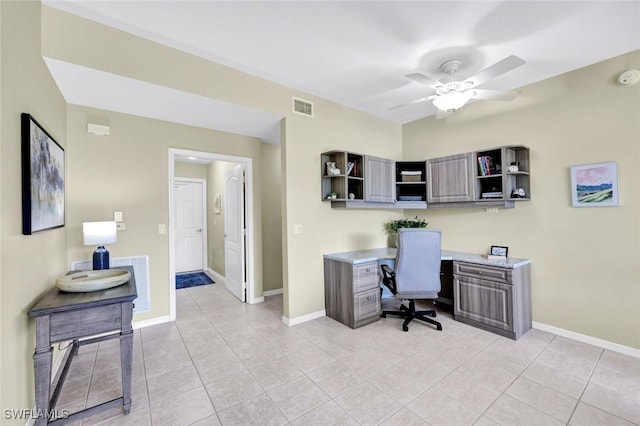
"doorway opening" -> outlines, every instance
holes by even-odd
[[[224,277],[218,276],[227,285],[228,278],[235,283],[237,291],[233,291],[227,287],[236,297],[251,304],[260,302],[263,298],[256,298],[254,294],[255,280],[255,254],[254,247],[255,241],[253,221],[253,166],[251,158],[231,156],[207,152],[169,148],[169,193],[170,213],[168,230],[169,250],[169,278],[173,284],[177,272],[176,263],[178,256],[175,242],[178,235],[176,228],[177,219],[174,207],[176,196],[174,189],[174,183],[176,179],[181,180],[176,177],[176,163],[187,158],[195,159],[200,164],[229,163],[229,170],[235,165],[241,172],[241,177],[235,186],[239,192],[227,195],[229,185],[225,181],[223,189],[216,190],[214,186],[209,184],[206,198],[212,201],[208,205],[205,217],[209,216],[209,223],[220,225],[220,221],[224,221],[224,247],[220,242],[209,245],[209,252],[205,253],[203,269],[211,271],[208,264],[216,259],[216,252],[221,259],[224,253]],[[232,268],[227,269],[226,236],[231,234],[242,237],[240,242],[237,238],[233,242],[241,243],[241,247],[235,246]],[[170,319],[175,321],[176,313],[176,286],[170,285]],[[227,201],[232,202],[241,212],[241,216],[234,221],[228,221],[228,209],[233,206],[228,205]],[[232,226],[233,231],[227,227]],[[206,255],[212,253],[211,257]]]
[[[207,217],[207,183],[206,179],[175,177],[173,184],[173,190],[174,200],[173,204],[174,234],[174,264],[176,274],[189,272],[204,271],[208,264],[208,254],[207,246],[208,242]]]

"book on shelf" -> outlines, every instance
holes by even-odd
[[[348,162],[347,165],[347,169],[346,174],[347,176],[351,174],[352,170],[354,169],[355,163],[353,162]]]
[[[484,198],[501,198],[503,197],[503,193],[500,191],[496,191],[498,192],[485,192],[481,193],[481,197]]]
[[[487,176],[492,174],[492,172],[493,168],[494,170],[492,157],[488,156],[478,156],[479,169],[481,177],[482,176]]]

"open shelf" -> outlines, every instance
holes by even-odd
[[[405,203],[415,205],[424,208],[426,205],[426,161],[398,161],[396,164],[396,203]],[[405,175],[401,172],[417,173],[418,174]]]
[[[522,146],[506,146],[497,148],[475,152],[476,165],[475,188],[476,200],[481,202],[502,200],[517,201],[525,201],[530,200],[529,167],[529,148]],[[524,192],[524,196],[518,196]]]

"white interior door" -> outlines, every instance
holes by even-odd
[[[175,226],[174,230],[175,242],[175,273],[191,271],[203,270],[204,242],[203,224],[204,220],[203,213],[203,182],[175,180],[174,185],[174,222]]]
[[[245,276],[244,235],[245,231],[244,220],[244,196],[243,165],[238,165],[225,173],[225,188],[226,202],[224,203],[225,217],[225,285],[227,289],[239,299],[244,302],[245,300]]]

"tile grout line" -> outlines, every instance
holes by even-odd
[[[522,375],[535,361],[538,357],[551,343],[557,336],[553,335],[553,336],[536,354],[525,366],[517,376],[501,391],[499,395],[481,414],[479,418],[485,416],[492,421],[496,423],[501,424],[496,420],[487,415],[487,413],[502,396],[506,396],[512,398],[510,395],[506,394],[506,392]],[[536,410],[548,415],[541,410],[528,404],[527,403],[516,398],[515,399],[523,403]],[[551,416],[552,417],[555,419],[555,417]]]
[[[216,410],[215,405],[208,392],[205,384],[198,369],[190,351],[185,341],[180,328],[177,323],[177,317],[176,319],[176,329],[184,346],[190,361],[196,373],[204,391],[214,411],[214,415],[215,415],[219,423],[222,424],[222,422],[218,414],[218,410]],[[194,297],[188,290],[186,287],[186,292],[198,307],[202,314],[211,325],[214,329],[216,327],[211,323],[210,319],[206,316],[200,304],[198,304]],[[203,420],[207,418],[206,416],[205,418],[196,420],[189,425],[191,425]]]

